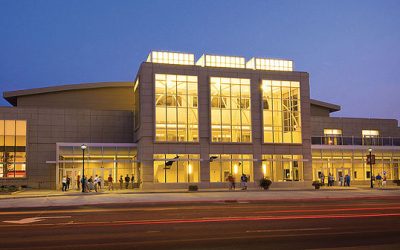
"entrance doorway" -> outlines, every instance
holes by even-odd
[[[89,173],[92,173],[93,181],[96,175],[101,178],[101,187],[104,188],[105,182],[105,180],[107,180],[110,174],[112,176],[115,181],[115,177],[113,175],[113,168],[94,168],[90,170],[89,169]],[[91,177],[88,174],[89,178]]]
[[[69,168],[65,168],[63,172],[63,176],[68,177],[71,179],[70,185],[70,189],[78,189],[77,182],[81,180],[78,180],[78,176],[81,177],[81,169]],[[61,178],[62,180],[62,175]]]
[[[344,180],[344,177],[347,175],[351,176],[351,169],[349,168],[337,168],[336,171],[336,177],[335,177],[339,184],[340,186],[340,184],[339,181],[341,176],[343,177],[342,179]],[[344,185],[343,182],[341,185]]]

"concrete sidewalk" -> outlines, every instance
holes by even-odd
[[[3,197],[0,200],[0,208],[35,207],[53,207],[90,205],[101,204],[136,203],[183,203],[232,202],[269,201],[312,200],[327,199],[346,199],[363,198],[367,199],[392,198],[400,198],[400,189],[371,189],[360,187],[350,187],[346,188],[340,187],[333,188],[329,187],[318,190],[309,189],[305,190],[281,189],[273,189],[266,191],[257,189],[244,191],[240,190],[230,191],[220,189],[216,189],[193,192],[189,192],[185,190],[170,190],[161,192],[157,190],[150,192],[136,190],[128,192],[124,190],[94,193],[82,193],[78,191],[61,192],[59,191],[39,191],[23,192],[7,198]]]

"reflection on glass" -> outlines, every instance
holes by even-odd
[[[211,103],[211,119],[212,141],[215,142],[252,142],[251,129],[251,113],[250,90],[250,79],[210,77]]]
[[[301,126],[300,90],[300,82],[262,80],[262,85],[263,101],[262,99],[263,113],[264,143],[302,143]]]
[[[195,183],[200,181],[200,158],[199,154],[154,154],[154,183]],[[166,164],[169,160],[170,164]]]

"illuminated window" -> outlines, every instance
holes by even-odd
[[[377,130],[362,130],[362,136],[368,138],[379,137],[379,131]]]
[[[203,55],[196,63],[196,65],[206,67],[216,67],[235,68],[245,68],[245,58],[243,57],[228,56],[208,55]]]
[[[279,81],[263,80],[262,82],[263,102],[262,100],[263,113],[264,143],[302,143],[301,126],[300,91],[300,86],[299,82]]]
[[[264,70],[283,71],[293,71],[293,62],[289,60],[274,59],[262,58],[251,58],[246,64],[246,68],[258,70]]]
[[[155,77],[155,93],[156,129],[155,141],[161,141],[174,142],[178,141],[187,142],[196,142],[199,140],[198,135],[198,101],[197,76],[176,75],[156,74]]]
[[[11,178],[26,177],[26,121],[14,120],[0,120],[0,178]]]
[[[324,129],[324,144],[329,145],[340,145],[342,144],[342,140],[341,135],[342,137],[342,130],[340,129]]]
[[[167,64],[188,65],[194,65],[194,54],[185,53],[169,52],[156,51],[152,51],[149,55],[147,61],[147,62],[158,63]]]
[[[296,181],[303,180],[303,166],[302,155],[263,155],[262,162],[262,170],[264,177],[276,182],[289,181]]]
[[[251,129],[251,111],[250,88],[250,79],[227,78],[210,77],[211,99],[211,119],[212,141],[215,142],[252,142]]]
[[[200,181],[200,158],[198,154],[154,154],[154,183],[192,183]]]
[[[226,182],[229,175],[233,176],[236,182],[240,182],[240,178],[244,173],[248,178],[248,182],[254,182],[253,177],[253,159],[252,155],[248,154],[214,154],[210,155],[211,162],[210,160],[210,182]]]
[[[363,145],[379,145],[379,136],[380,134],[378,130],[362,130],[362,135]]]

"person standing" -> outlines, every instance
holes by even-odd
[[[128,174],[127,174],[125,178],[125,185],[126,189],[128,189],[130,181],[130,178]]]
[[[120,189],[122,190],[123,186],[123,177],[121,174],[119,181],[120,185]]]
[[[134,178],[135,180],[133,173],[131,177],[132,189],[134,189]]]
[[[109,192],[111,189],[114,190],[113,187],[113,179],[111,174],[110,174],[107,181],[108,181],[108,188]]]
[[[66,190],[69,190],[70,186],[71,178],[68,176],[67,175],[66,182]]]
[[[385,174],[384,175],[382,181],[382,187],[386,186],[387,180],[387,178]]]
[[[97,175],[96,175],[94,179],[94,186],[95,192],[98,192],[98,188],[99,184],[97,183],[99,183],[99,179]]]
[[[62,180],[62,190],[63,192],[66,191],[67,187],[67,179],[64,175],[63,177]]]
[[[328,186],[333,186],[333,176],[330,172],[328,175]]]
[[[320,174],[321,184],[324,185],[325,176],[323,172]]]
[[[241,178],[241,182],[242,190],[247,190],[247,180],[248,182],[247,177],[245,174],[242,174]]]
[[[378,174],[375,179],[376,179],[378,186],[379,187],[383,186],[382,185],[382,177],[379,172]]]
[[[343,184],[344,181],[343,176],[341,173],[339,176],[339,182],[340,186],[343,186],[344,182]]]
[[[76,179],[77,189],[80,190],[80,188],[81,180],[80,175],[77,175]]]
[[[346,174],[345,178],[346,186],[348,186],[349,188],[350,184],[350,175]]]

